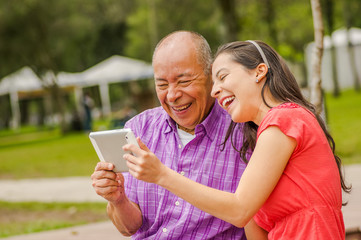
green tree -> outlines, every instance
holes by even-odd
[[[0,75],[4,76],[24,66],[30,66],[43,82],[45,87],[50,91],[53,98],[53,107],[61,116],[65,114],[63,93],[57,84],[56,74],[60,71],[81,71],[112,55],[121,53],[124,45],[125,27],[125,17],[132,4],[111,0],[106,1],[86,0],[79,0],[75,1],[69,0],[58,1],[54,0],[45,1],[39,0],[15,0],[11,1],[0,1],[1,12],[0,17],[0,53],[2,57],[0,61],[1,68]],[[60,117],[63,131],[67,130],[64,117]]]
[[[199,32],[207,39],[212,49],[216,49],[223,41],[221,31],[220,20],[221,16],[216,0],[204,1],[182,0],[163,1],[159,0],[150,0],[151,2],[140,0],[135,0],[136,4],[135,11],[127,17],[127,29],[126,38],[127,43],[125,53],[128,56],[144,60],[150,62],[155,45],[161,38],[174,31],[179,30],[187,30]],[[157,29],[157,33],[154,37],[153,29]]]

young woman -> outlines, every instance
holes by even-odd
[[[204,186],[190,180],[161,164],[157,157],[138,139],[141,148],[126,144],[125,149],[134,152],[137,157],[128,154],[124,156],[128,161],[131,174],[138,179],[158,184],[204,211],[233,224],[239,227],[245,227],[248,239],[345,239],[345,232],[342,213],[342,189],[348,193],[351,189],[346,186],[340,169],[341,161],[335,154],[335,145],[322,120],[315,112],[314,108],[302,95],[295,79],[282,58],[268,45],[260,41],[240,41],[221,46],[216,54],[212,69],[213,84],[212,95],[231,116],[233,121],[226,139],[232,138],[232,131],[238,122],[244,122],[243,147],[239,151],[245,161],[249,152],[253,151],[247,167],[242,176],[235,193],[224,192]]]

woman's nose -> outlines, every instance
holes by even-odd
[[[214,83],[212,88],[211,95],[213,98],[217,98],[220,92],[220,88],[218,84]]]

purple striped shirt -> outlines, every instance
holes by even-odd
[[[221,152],[221,146],[230,122],[230,117],[216,102],[213,108],[205,120],[194,129],[196,137],[183,147],[178,135],[176,124],[160,106],[143,112],[132,119],[124,126],[131,128],[134,132],[165,165],[183,175],[191,179],[207,186],[229,192],[235,192],[240,178],[245,166],[238,153],[233,149],[228,139],[225,149]],[[170,192],[156,185],[137,180],[129,174],[125,174],[126,181],[125,186],[128,198],[140,206],[143,217],[143,224],[136,234],[131,237],[134,239],[246,239],[243,230],[210,215],[196,208]],[[241,136],[239,130],[235,139],[240,143]]]

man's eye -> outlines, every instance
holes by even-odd
[[[158,84],[157,87],[160,88],[164,89],[165,88],[169,85],[166,84]]]
[[[183,85],[186,85],[191,83],[191,80],[186,80],[178,82]]]

